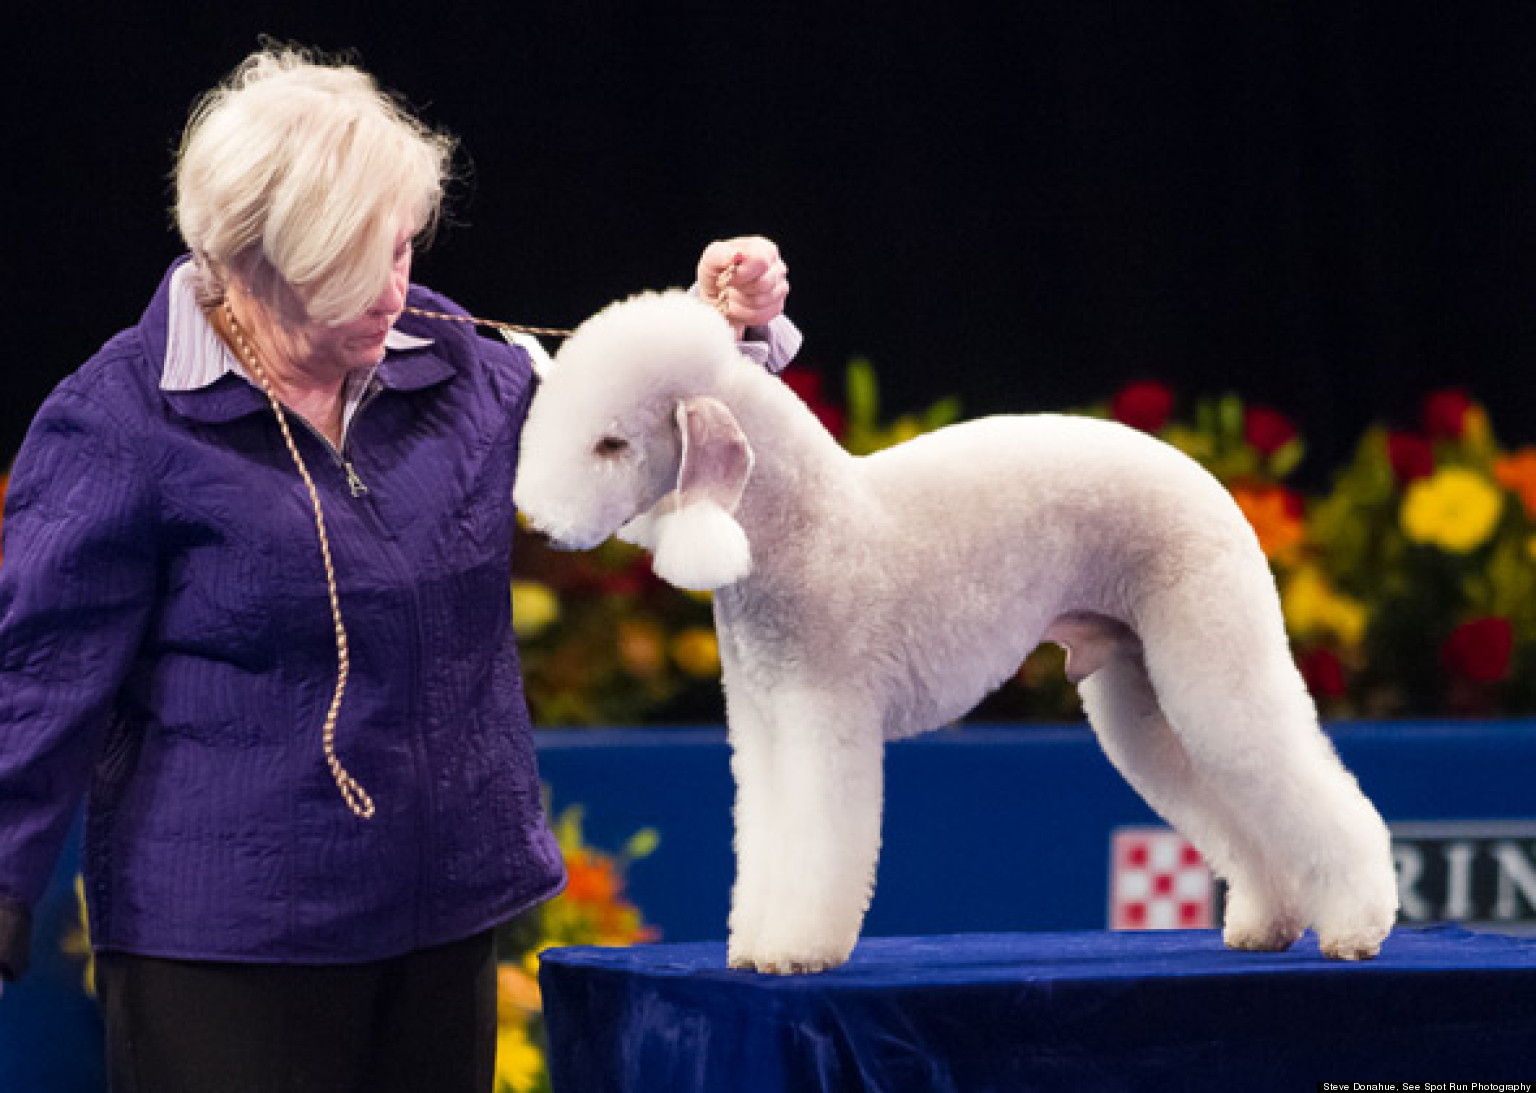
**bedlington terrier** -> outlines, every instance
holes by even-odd
[[[1104,752],[1151,807],[1189,839],[1230,886],[1223,937],[1233,949],[1283,950],[1312,926],[1326,955],[1347,960],[1373,957],[1394,922],[1397,898],[1388,831],[1327,740],[1289,651],[1272,574],[1247,522],[1222,485],[1173,447],[1119,424],[1068,415],[1001,416],[955,425],[860,459],[845,452],[784,383],[739,355],[726,321],[700,301],[675,292],[641,295],[598,312],[562,347],[530,406],[513,500],[534,527],[567,549],[589,549],[615,533],[652,551],[656,574],[682,588],[713,591],[734,775],[737,872],[729,921],[729,963],[776,974],[830,969],[850,957],[872,894],[881,833],[883,743],[954,722],[1005,680],[1040,641],[1060,643]]]

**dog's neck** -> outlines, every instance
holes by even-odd
[[[755,369],[739,376],[738,384],[757,388],[744,397],[732,397],[728,401],[754,453],[753,471],[735,515],[755,543],[760,534],[806,526],[811,520],[824,521],[834,515],[857,491],[856,459],[843,449],[808,408],[781,380]]]

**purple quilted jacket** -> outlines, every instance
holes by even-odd
[[[353,665],[336,735],[337,754],[378,806],[370,820],[348,810],[324,761],[320,731],[337,674],[333,630],[311,506],[263,395],[235,374],[196,391],[161,391],[169,306],[169,274],[138,325],[120,334],[50,396],[30,429],[10,481],[0,573],[0,969],[17,976],[26,966],[29,909],[43,889],[82,794],[88,799],[83,871],[97,948],[179,958],[310,963],[365,961],[468,936],[558,892],[564,881],[563,863],[545,820],[510,618],[511,498],[519,434],[534,384],[526,354],[452,324],[404,318],[400,330],[433,339],[430,345],[388,355],[350,425],[344,454],[298,424],[293,431],[323,500]],[[457,312],[451,302],[413,286],[411,303]],[[349,486],[343,455],[362,485]]]

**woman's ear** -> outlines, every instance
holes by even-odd
[[[716,398],[700,397],[679,402],[675,416],[682,445],[676,489],[646,530],[653,544],[653,567],[658,576],[679,587],[697,591],[712,591],[742,579],[751,572],[751,549],[744,530],[732,516],[740,501],[753,466],[753,452],[730,410]]]

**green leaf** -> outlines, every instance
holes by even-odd
[[[878,385],[872,364],[867,358],[860,357],[851,360],[846,370],[847,407],[849,424],[867,428],[873,427],[877,420],[879,407]]]
[[[932,431],[956,422],[961,417],[961,402],[956,396],[949,396],[938,401],[928,408],[922,416],[922,426],[924,431]]]
[[[1233,394],[1223,396],[1218,402],[1217,409],[1219,434],[1223,440],[1234,443],[1241,443],[1244,433],[1244,409],[1242,400]]]
[[[645,857],[653,853],[659,845],[660,839],[659,833],[656,829],[648,827],[636,831],[627,841],[623,849],[623,856],[628,860],[637,860]]]
[[[558,844],[565,850],[570,850],[581,846],[583,842],[583,830],[584,808],[578,804],[572,804],[565,809],[555,818],[554,831]]]
[[[1289,440],[1272,454],[1269,459],[1269,471],[1276,480],[1282,480],[1289,476],[1301,462],[1305,454],[1305,444],[1298,435]]]

